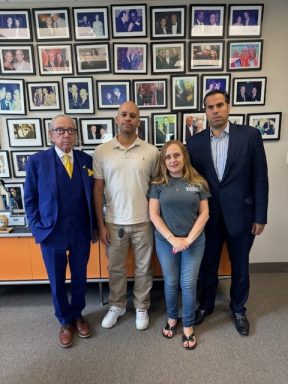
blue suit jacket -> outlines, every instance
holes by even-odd
[[[229,134],[229,144],[226,165],[222,181],[220,183],[217,177],[213,162],[210,141],[210,129],[207,129],[189,138],[187,142],[187,148],[190,158],[192,164],[196,169],[208,182],[212,196],[209,200],[210,218],[207,225],[213,225],[213,221],[222,214],[227,228],[230,235],[237,236],[248,232],[251,233],[252,223],[266,224],[267,220],[268,194],[268,182],[266,158],[262,138],[260,132],[256,129],[248,126],[240,125],[235,125],[230,123]]]
[[[51,232],[56,224],[58,213],[58,192],[56,174],[56,153],[53,147],[48,150],[39,152],[29,157],[26,167],[26,177],[24,189],[24,195],[25,209],[29,225],[37,243],[42,242]],[[92,168],[92,157],[83,152],[73,150],[74,162],[78,164],[81,171],[86,198],[89,211],[90,218],[91,240],[92,238],[95,221],[94,221],[93,198],[93,183]]]

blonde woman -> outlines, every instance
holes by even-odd
[[[162,269],[164,280],[164,288],[168,320],[162,331],[163,336],[170,339],[175,335],[178,317],[178,298],[179,282],[182,290],[182,313],[183,333],[182,337],[183,347],[188,350],[194,349],[197,343],[193,330],[193,323],[195,314],[197,277],[205,246],[205,236],[203,230],[209,216],[208,203],[209,191],[207,183],[191,165],[184,145],[180,141],[174,140],[166,143],[161,151],[158,176],[153,180],[148,194],[150,218],[155,227],[156,250]]]

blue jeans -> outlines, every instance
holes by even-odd
[[[182,322],[184,327],[190,327],[193,325],[196,306],[196,295],[198,274],[205,247],[205,236],[203,232],[189,248],[176,254],[173,254],[171,245],[168,241],[156,239],[156,249],[158,258],[160,262],[164,279],[164,286],[167,314],[168,318],[173,319],[178,319],[178,302],[179,280],[182,291]]]

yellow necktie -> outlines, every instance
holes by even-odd
[[[64,166],[70,178],[72,178],[73,168],[73,164],[72,164],[70,155],[66,154],[64,156]]]

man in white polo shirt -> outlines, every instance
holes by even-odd
[[[127,281],[125,265],[129,247],[131,243],[135,256],[134,304],[136,311],[136,329],[145,330],[149,324],[148,310],[150,305],[150,291],[152,287],[151,260],[153,245],[153,234],[148,212],[148,202],[146,196],[150,181],[156,172],[159,156],[157,148],[137,137],[137,129],[140,123],[138,107],[131,100],[121,104],[116,117],[116,121],[118,128],[118,134],[114,139],[97,147],[95,151],[93,164],[94,172],[94,199],[101,240],[107,247],[107,252],[109,260],[109,285],[110,291],[109,298],[110,308],[102,322],[103,328],[110,328],[115,325],[119,317],[126,313],[126,299]],[[103,217],[104,195],[105,194],[106,213]]]

